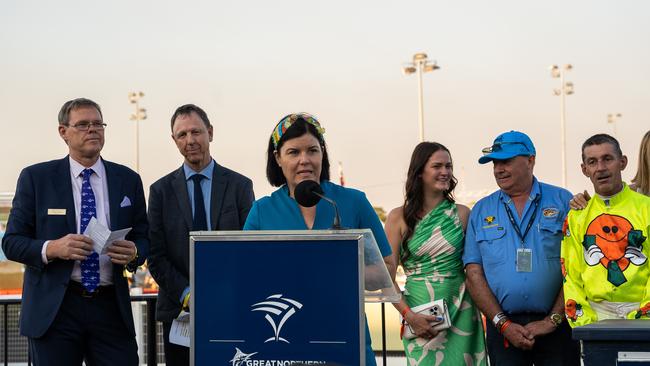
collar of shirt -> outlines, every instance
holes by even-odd
[[[630,190],[629,186],[624,182],[623,183],[623,188],[617,193],[613,195],[608,197],[602,196],[598,194],[595,194],[595,198],[605,206],[611,206],[615,205],[623,200],[625,195],[622,193],[628,190]]]
[[[70,167],[71,174],[73,178],[79,178],[83,170],[88,167],[85,167],[71,157],[69,157]],[[92,166],[88,168],[92,169],[97,176],[103,181],[106,177],[105,168],[101,158],[101,156]]]
[[[213,159],[211,157],[210,163],[202,170],[200,172],[196,172],[185,163],[183,163],[183,168],[185,176],[187,181],[189,181],[192,176],[196,174],[201,174],[203,175],[208,179],[206,180],[211,181],[213,176],[214,166],[215,164]]]
[[[208,227],[208,230],[212,230],[211,204],[212,200],[212,190],[211,192],[213,174],[216,164],[212,158],[210,162],[205,168],[199,172],[196,172],[190,168],[187,164],[183,163],[183,168],[186,179],[186,185],[188,193],[192,215],[195,213],[194,200],[194,184],[191,177],[197,174],[201,174],[207,178],[200,181],[200,184],[202,192]]]
[[[536,177],[533,177],[533,180],[530,194],[526,203],[526,205],[520,218],[515,207],[511,197],[501,190],[499,190],[499,200],[503,202],[511,208],[514,217],[518,219],[520,224],[524,217],[526,217],[530,207],[534,200],[538,198],[541,194],[540,185]]]

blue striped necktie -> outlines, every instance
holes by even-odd
[[[83,234],[92,217],[97,217],[95,196],[90,183],[90,176],[95,172],[91,169],[83,169],[82,174],[83,178],[81,190],[80,230],[80,233]],[[81,277],[82,285],[87,291],[92,292],[99,286],[99,255],[94,251],[86,259],[80,262],[81,272]]]

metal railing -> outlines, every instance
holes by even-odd
[[[157,343],[155,314],[155,310],[157,298],[157,294],[143,294],[141,295],[131,295],[131,302],[146,302],[146,360],[145,364],[148,366],[157,366]],[[3,309],[3,325],[2,329],[3,345],[3,354],[4,366],[9,366],[9,307],[12,305],[20,305],[22,300],[20,295],[6,295],[0,297],[0,303]],[[31,365],[31,356],[28,345],[27,358],[27,365]]]

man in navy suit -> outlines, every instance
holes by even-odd
[[[180,152],[184,157],[184,165],[160,179],[151,186],[149,198],[149,213],[151,248],[151,254],[149,258],[149,270],[160,287],[155,318],[163,323],[165,359],[167,366],[189,365],[189,348],[169,343],[169,334],[173,320],[178,316],[182,309],[188,310],[190,298],[189,275],[189,232],[211,230],[241,230],[254,200],[251,180],[216,163],[210,154],[209,145],[213,138],[213,128],[206,113],[196,105],[189,104],[178,107],[171,119],[172,138]]]
[[[138,365],[137,347],[127,281],[123,275],[124,267],[132,271],[144,262],[148,248],[148,228],[142,183],[138,174],[128,168],[102,159],[100,155],[104,142],[105,125],[99,105],[88,99],[80,98],[65,102],[59,113],[59,134],[68,146],[69,155],[62,159],[41,163],[25,168],[20,175],[2,246],[8,259],[25,264],[25,269],[20,326],[21,334],[29,338],[30,350],[36,366],[55,365],[68,366],[81,365],[83,360],[88,365]],[[111,230],[132,228],[125,239],[112,242],[105,254],[95,253],[92,239],[82,234],[92,217]]]

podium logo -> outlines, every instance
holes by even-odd
[[[233,366],[276,366],[305,365],[323,365],[330,364],[325,361],[319,360],[302,360],[280,359],[275,358],[273,359],[251,359],[252,356],[258,353],[258,352],[251,353],[249,354],[242,352],[239,348],[235,347],[236,352],[233,358],[230,362]]]
[[[288,340],[280,336],[281,329],[288,319],[296,313],[296,311],[301,309],[303,305],[297,301],[287,298],[283,298],[281,294],[274,294],[266,298],[266,300],[252,305],[252,311],[260,311],[266,313],[265,318],[270,324],[274,332],[274,336],[267,339],[264,343],[271,341],[290,343]]]
[[[256,352],[248,354],[247,354],[241,351],[239,348],[235,347],[236,351],[236,352],[232,360],[230,361],[233,366],[240,366],[246,363],[254,355],[258,353]]]

